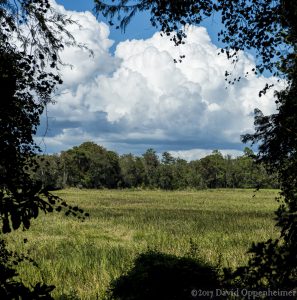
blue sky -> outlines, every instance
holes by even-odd
[[[268,82],[276,82],[275,78],[256,77],[252,75],[233,86],[228,86],[224,80],[224,74],[227,70],[239,76],[252,69],[255,63],[251,55],[241,53],[239,62],[235,69],[225,57],[218,55],[220,45],[216,41],[216,33],[219,28],[219,21],[213,18],[203,23],[201,27],[188,27],[186,44],[181,47],[175,47],[169,38],[162,38],[155,28],[150,27],[148,14],[139,15],[130,24],[124,33],[109,27],[103,18],[96,19],[90,12],[93,7],[92,1],[81,1],[59,0],[56,8],[79,22],[82,29],[73,26],[68,29],[78,41],[87,44],[94,52],[94,57],[90,57],[86,51],[67,47],[61,55],[62,59],[73,67],[62,67],[61,72],[64,82],[54,98],[57,104],[47,106],[47,116],[43,116],[38,135],[36,139],[46,153],[57,153],[90,140],[121,154],[130,152],[139,155],[149,148],[153,148],[158,152],[169,151],[176,156],[188,159],[200,158],[215,149],[220,149],[223,153],[240,154],[245,145],[240,142],[240,135],[253,131],[253,109],[258,106],[265,113],[271,113],[275,110],[272,91],[262,98],[258,98],[258,91]],[[174,64],[173,60],[183,54],[187,55],[182,63]]]
[[[128,39],[136,39],[147,38],[157,31],[156,29],[152,27],[149,21],[149,14],[144,14],[144,13],[140,15],[136,15],[134,19],[124,32],[113,27],[110,28],[111,32],[109,37],[117,43],[121,41]],[[92,11],[94,7],[94,1],[90,0],[79,1],[67,0],[60,0],[56,3],[63,5],[67,10],[84,11]],[[105,18],[101,15],[102,16],[98,16],[98,19],[107,22]]]
[[[114,40],[116,43],[127,39],[145,39],[151,37],[153,33],[154,33],[158,30],[151,25],[149,19],[149,13],[144,13],[136,15],[131,22],[124,32],[118,30],[113,27],[110,28],[111,30],[110,38]],[[56,2],[64,6],[67,10],[84,11],[92,11],[94,7],[94,1],[90,0],[79,1],[67,0],[57,0]],[[219,21],[217,18],[211,18],[203,21],[202,25],[206,27],[210,36],[212,40],[216,45],[221,45],[217,40],[217,32],[221,29]],[[106,20],[102,15],[98,17],[99,20],[106,21]]]

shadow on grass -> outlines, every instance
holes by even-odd
[[[148,251],[139,255],[134,262],[132,269],[112,282],[107,292],[106,300],[114,299],[119,300],[167,300],[207,299],[218,299],[215,295],[215,290],[220,288],[220,280],[216,269],[196,259],[185,257],[178,257],[154,251]]]

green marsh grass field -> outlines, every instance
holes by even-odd
[[[199,257],[215,266],[220,260],[222,267],[236,267],[247,261],[247,251],[253,242],[262,241],[274,236],[277,232],[274,227],[273,214],[278,205],[274,199],[277,194],[276,190],[261,190],[255,193],[251,190],[224,190],[180,191],[168,192],[164,191],[100,190],[87,190],[71,189],[54,192],[70,204],[78,205],[91,215],[84,223],[60,213],[42,215],[32,223],[30,230],[11,233],[7,238],[11,247],[28,254],[38,263],[39,269],[27,263],[23,263],[19,270],[22,279],[28,284],[40,281],[57,286],[53,294],[56,299],[67,299],[61,295],[76,295],[81,299],[101,299],[111,280],[116,278],[131,267],[135,256],[149,248],[180,256],[189,255],[191,240],[197,245]],[[26,237],[27,243],[22,242]]]

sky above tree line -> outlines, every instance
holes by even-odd
[[[78,41],[85,44],[93,51],[94,55],[90,57],[87,51],[75,48],[66,48],[61,55],[62,60],[72,66],[61,67],[61,72],[64,82],[54,97],[56,104],[48,106],[47,111],[43,116],[36,140],[46,153],[57,153],[86,141],[92,141],[109,149],[122,153],[143,154],[147,148],[153,148],[158,152],[170,151],[173,155],[188,159],[198,159],[216,149],[221,150],[223,154],[241,154],[244,147],[240,140],[240,135],[249,132],[253,132],[253,110],[257,107],[267,114],[274,113],[275,107],[272,90],[262,97],[258,97],[259,91],[268,83],[275,83],[277,88],[281,85],[276,78],[266,78],[253,75],[244,76],[246,72],[250,72],[254,66],[254,59],[251,54],[242,53],[236,66],[232,65],[223,54],[219,55],[220,45],[216,40],[216,33],[219,27],[219,21],[213,19],[206,22],[200,27],[188,26],[186,44],[176,48],[169,37],[163,37],[150,25],[148,15],[143,14],[130,24],[124,33],[109,27],[108,22],[101,17],[97,18],[92,14],[93,0],[80,1],[60,0],[54,4],[57,9],[76,20],[82,26],[71,25],[68,29]],[[242,80],[234,85],[227,85],[224,75],[226,70],[237,76],[243,76]],[[180,55],[186,55],[181,63],[174,63],[174,59],[178,59]]]

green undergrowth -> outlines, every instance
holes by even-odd
[[[133,190],[89,190],[70,189],[54,192],[70,204],[78,205],[91,215],[84,223],[58,213],[42,215],[34,221],[29,231],[19,231],[9,234],[7,238],[11,249],[16,249],[27,254],[37,262],[39,269],[27,263],[22,264],[19,270],[22,280],[27,283],[42,281],[57,286],[52,295],[57,299],[102,299],[111,281],[117,278],[132,267],[134,259],[141,253],[151,249],[164,253],[181,257],[189,254],[194,245],[200,257],[208,264],[234,268],[246,262],[248,257],[247,251],[253,242],[266,240],[276,234],[273,218],[277,204],[274,199],[277,194],[276,190],[261,190],[255,193],[251,190],[223,190],[181,191],[168,192],[164,191]],[[24,238],[29,241],[24,243]]]

